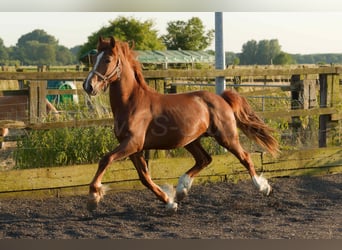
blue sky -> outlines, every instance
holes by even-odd
[[[224,42],[226,51],[240,52],[243,44],[249,40],[253,39],[258,41],[264,39],[278,39],[283,51],[290,53],[310,54],[311,53],[342,53],[342,32],[340,32],[342,21],[342,11],[331,11],[287,12],[224,12],[223,20],[224,22]],[[155,28],[162,34],[166,33],[167,22],[178,20],[187,20],[194,16],[201,18],[207,29],[214,29],[215,25],[215,17],[214,12],[1,12],[0,19],[0,37],[4,42],[5,46],[10,46],[15,45],[19,37],[35,29],[42,29],[59,40],[59,44],[63,45],[69,48],[86,42],[88,36],[119,16],[133,17],[142,21],[149,19],[153,20],[155,24]],[[211,48],[214,49],[214,41]]]

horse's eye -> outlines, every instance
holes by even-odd
[[[111,60],[110,58],[106,58],[105,61],[106,64],[108,64],[112,61]]]

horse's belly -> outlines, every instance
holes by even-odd
[[[145,142],[144,149],[170,149],[179,147],[183,147],[200,136],[206,132],[207,128],[206,124],[202,124],[202,126],[193,126],[193,124],[189,124],[187,127],[174,125],[172,126],[163,125],[159,124],[158,126],[151,126],[148,130],[145,138]]]

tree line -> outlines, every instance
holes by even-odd
[[[22,35],[18,40],[16,45],[8,48],[4,46],[3,40],[0,37],[0,65],[18,66],[25,65],[67,65],[76,64],[78,60],[77,60],[74,47],[70,49],[62,45],[60,45],[57,39],[43,30],[37,29],[29,33]]]
[[[204,50],[211,44],[214,37],[214,30],[207,30],[202,22],[198,17],[194,17],[186,21],[172,21],[168,23],[167,34],[159,36],[152,20],[140,21],[133,18],[120,17],[110,22],[109,20],[109,25],[103,27],[89,35],[87,41],[83,44],[69,49],[59,43],[57,39],[43,30],[37,29],[20,37],[16,45],[8,48],[4,46],[3,40],[0,37],[0,65],[39,65],[43,64],[52,65],[62,65],[77,64],[82,56],[96,47],[97,42],[100,35],[104,37],[115,36],[116,39],[130,42],[136,50],[159,50],[174,49],[197,50]]]
[[[202,22],[198,17],[194,17],[186,21],[174,20],[167,24],[167,33],[163,35],[158,35],[158,31],[154,27],[154,23],[152,20],[140,21],[133,18],[119,17],[109,22],[109,24],[90,34],[84,44],[69,48],[59,44],[59,40],[42,29],[37,29],[20,37],[15,46],[6,47],[0,37],[0,65],[39,65],[43,64],[48,65],[67,65],[78,64],[81,57],[91,50],[96,48],[97,40],[100,35],[104,37],[113,36],[120,40],[127,41],[137,50],[176,50],[180,49],[185,50],[205,50],[211,45],[214,38],[214,30],[207,30]],[[342,63],[342,54],[326,54],[308,55],[290,54],[283,51],[277,39],[259,41],[251,40],[246,42],[242,47],[241,53],[226,52],[226,65],[253,65],[257,64],[261,65],[276,64],[282,65],[299,63],[304,64],[331,63]],[[211,54],[215,51],[207,51]]]
[[[278,65],[301,64],[337,64],[342,63],[342,54],[312,54],[306,55],[296,54],[292,54],[282,51],[278,39],[272,39],[270,40],[262,40],[258,41],[252,40],[246,42],[242,47],[242,52],[240,53],[226,52],[226,65],[271,65],[273,64]]]

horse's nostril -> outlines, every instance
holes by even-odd
[[[90,84],[86,81],[84,81],[83,86],[83,88],[88,94],[92,92],[93,91],[93,87],[90,85],[92,84]]]

